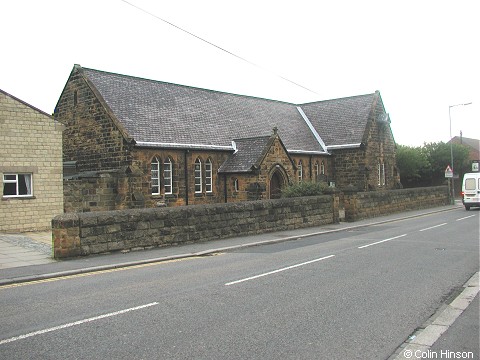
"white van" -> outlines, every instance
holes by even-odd
[[[465,173],[462,184],[462,201],[464,206],[467,211],[472,207],[480,207],[480,172],[475,173]]]

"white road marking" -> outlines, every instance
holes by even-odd
[[[145,308],[159,304],[156,302],[152,303],[143,305],[110,313],[105,314],[98,316],[73,322],[46,329],[41,330],[11,338],[0,341],[0,345],[35,336],[75,326],[94,321],[110,317]]]
[[[250,277],[242,279],[227,283],[224,285],[227,286],[232,285],[251,280],[277,273],[295,268],[309,264],[323,260],[334,257],[336,255],[331,255],[312,260],[298,264],[279,269],[265,273]]]
[[[441,223],[443,224],[439,224],[434,226],[419,230],[419,232],[421,232],[425,231],[439,227],[446,225],[448,224],[446,223]]]
[[[376,245],[382,243],[395,239],[403,237],[407,235],[408,234],[405,234],[401,235],[394,237],[379,241],[362,246],[358,247],[358,249],[361,249],[366,248],[370,246]]]
[[[471,216],[467,216],[462,218],[457,219],[456,221],[462,221],[462,220],[470,218],[476,216],[474,215],[469,215]]]

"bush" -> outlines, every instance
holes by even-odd
[[[329,188],[327,184],[323,182],[302,182],[289,185],[282,190],[282,197],[291,197],[312,196],[316,196],[324,194],[326,189]]]

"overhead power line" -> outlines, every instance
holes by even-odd
[[[317,95],[319,95],[318,93],[306,87],[276,73],[272,71],[250,61],[249,60],[223,48],[201,37],[170,22],[130,2],[125,0],[119,0],[136,9],[165,23],[197,39],[226,53],[247,63],[264,71],[271,73],[285,81]]]

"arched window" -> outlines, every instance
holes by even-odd
[[[378,161],[377,166],[378,183],[378,186],[381,186],[381,165],[380,161]]]
[[[386,182],[385,167],[385,165],[382,161],[381,165],[382,171],[382,186],[385,186]]]
[[[158,158],[154,157],[151,162],[151,191],[152,195],[156,195],[160,194],[160,162]]]
[[[173,190],[172,185],[172,161],[170,157],[167,157],[167,158],[164,163],[164,167],[163,172],[164,182],[165,194],[172,194]]]
[[[317,161],[316,161],[314,165],[314,168],[315,180],[317,180],[319,175],[319,165]]]
[[[198,157],[195,162],[194,169],[195,187],[194,185],[195,191],[195,193],[201,193],[202,191],[202,163],[200,159]]]
[[[298,181],[301,182],[303,181],[303,169],[302,162],[301,159],[298,163]]]
[[[234,192],[238,192],[239,190],[239,183],[237,178],[236,177],[233,181],[234,188]]]
[[[323,160],[321,163],[321,174],[324,175],[325,175],[325,165]]]
[[[213,191],[212,186],[212,163],[210,159],[207,159],[206,163],[205,164],[205,190],[207,193],[211,193]]]

